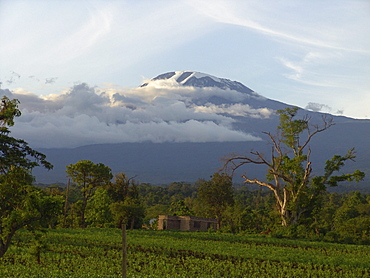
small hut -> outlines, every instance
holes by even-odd
[[[215,219],[198,217],[190,216],[177,216],[163,215],[159,215],[158,220],[158,230],[170,230],[193,231],[206,231],[211,228],[215,230],[217,229],[217,220]]]

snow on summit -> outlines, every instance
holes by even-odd
[[[170,72],[158,75],[158,76],[153,78],[148,82],[144,83],[141,87],[143,87],[149,85],[154,85],[157,83],[161,83],[162,85],[162,82],[155,82],[157,81],[164,80],[171,84],[174,81],[182,85],[185,85],[188,80],[194,77],[194,78],[198,79],[207,78],[207,77],[211,79],[216,82],[220,82],[222,81],[218,78],[211,75],[198,72],[190,71],[177,71],[173,72]]]
[[[206,78],[206,77],[210,78],[216,82],[220,82],[222,81],[218,78],[211,75],[198,72],[182,71],[177,71],[175,75],[172,78],[176,80],[177,82],[181,84],[185,84],[187,81],[193,77],[197,79]]]
[[[219,78],[211,75],[193,71],[175,71],[162,74],[141,85],[141,87],[150,86],[159,87],[163,87],[171,86],[169,87],[185,86],[189,86],[201,88],[208,87],[219,88],[225,90],[233,90],[255,96],[259,95],[249,88],[245,86],[239,82],[223,78]]]

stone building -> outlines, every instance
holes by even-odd
[[[158,220],[158,230],[170,230],[193,231],[206,231],[211,228],[215,230],[217,229],[217,221],[216,219],[196,217],[192,216],[175,216],[163,215],[159,215]]]

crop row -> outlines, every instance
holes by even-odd
[[[313,277],[370,277],[369,246],[359,246],[311,243],[310,242],[279,240],[266,238],[257,238],[242,236],[202,233],[147,231],[128,231],[128,277],[135,277]],[[46,277],[50,278],[79,277],[120,277],[121,265],[121,245],[120,231],[113,229],[103,229],[81,230],[50,230],[47,237],[47,244],[41,255],[40,265],[28,251],[31,243],[31,233],[23,232],[18,236],[16,241],[4,258],[0,259],[0,277]]]

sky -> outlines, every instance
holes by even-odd
[[[0,0],[0,79],[2,92],[22,97],[24,114],[36,127],[44,121],[43,128],[56,128],[57,124],[46,120],[56,117],[55,110],[66,99],[76,96],[76,92],[90,92],[90,97],[103,105],[114,108],[114,104],[99,94],[104,91],[132,97],[137,87],[147,80],[165,72],[189,70],[238,81],[265,97],[305,108],[356,118],[370,119],[370,1],[366,0],[297,0],[293,1],[283,0],[159,0],[155,1],[143,0],[68,1],[47,0]],[[75,120],[90,115],[83,112],[96,104],[86,103],[83,98],[74,107],[76,111],[67,113],[68,117]],[[146,101],[138,96],[138,101]],[[67,125],[68,119],[62,124]]]

